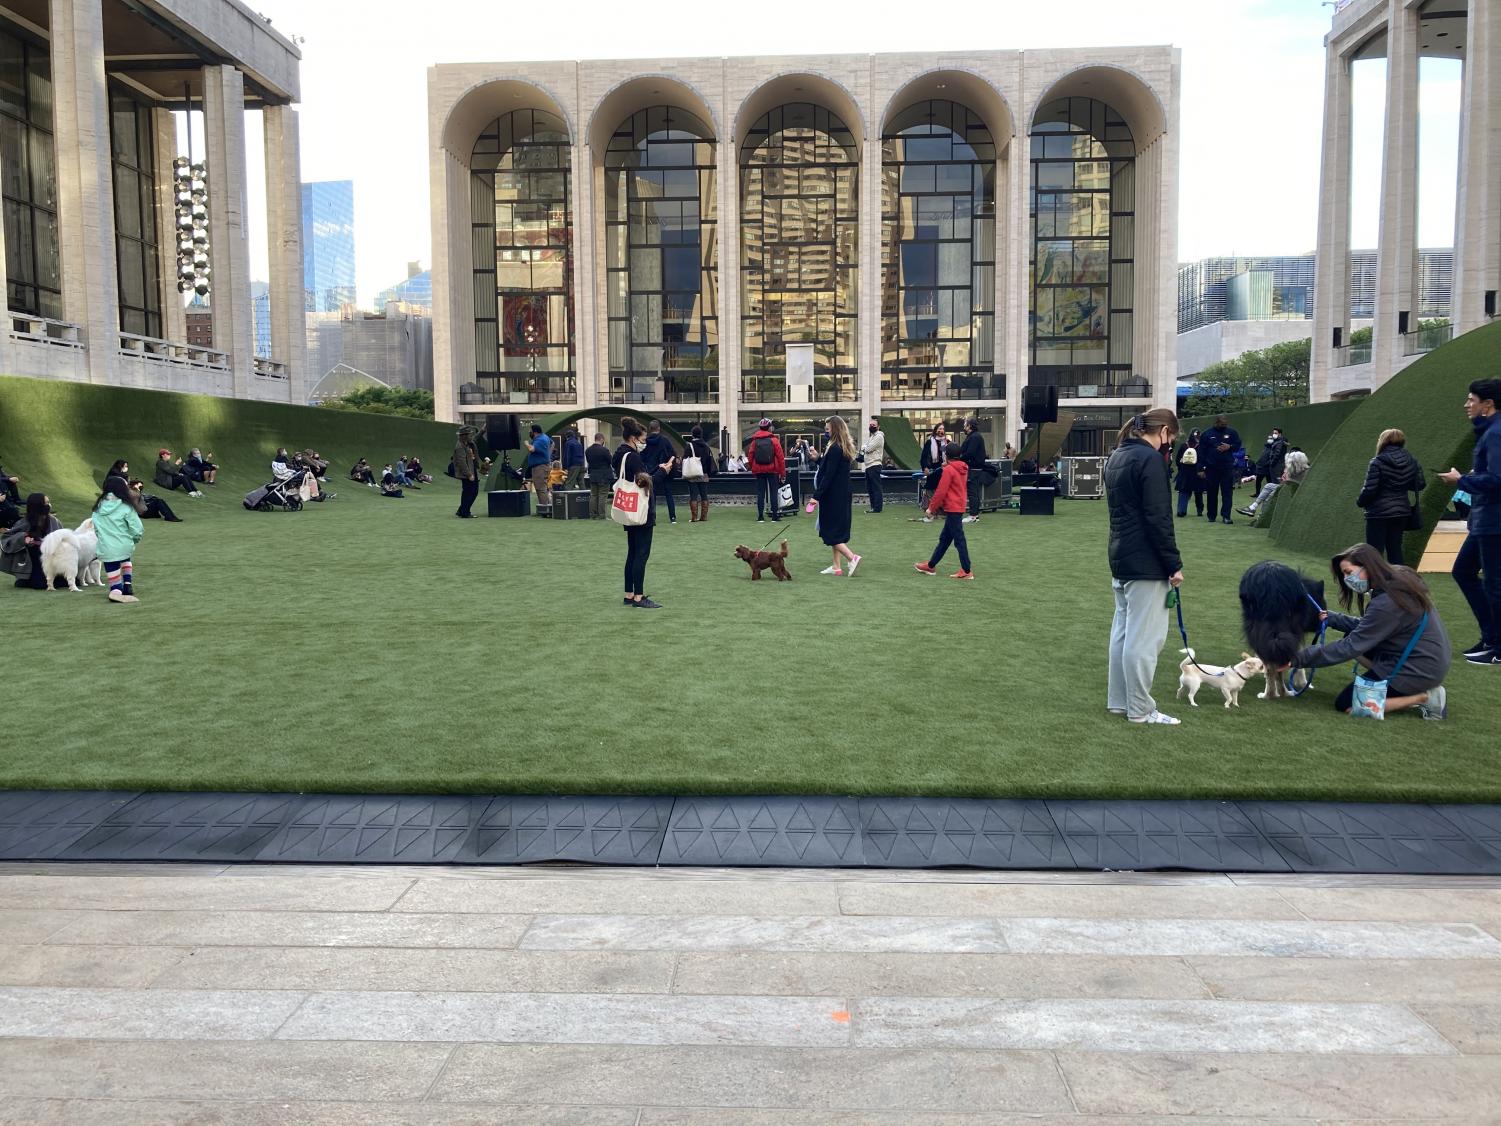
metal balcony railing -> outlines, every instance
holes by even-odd
[[[469,383],[460,388],[459,399],[461,405],[540,404],[572,404],[577,402],[575,376],[538,376],[487,378],[483,382]]]
[[[719,398],[719,377],[715,374],[683,373],[658,376],[646,375],[612,375],[602,397],[603,402],[623,405],[660,403],[679,404],[717,403]]]
[[[882,376],[881,399],[891,401],[914,400],[1004,400],[1006,396],[1006,376],[932,373],[922,374],[908,372],[888,373]]]
[[[1370,363],[1372,358],[1372,346],[1370,342],[1359,344],[1355,344],[1334,348],[1334,367],[1339,368]]]

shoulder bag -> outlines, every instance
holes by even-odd
[[[611,512],[611,519],[627,528],[646,524],[650,509],[650,496],[648,490],[638,485],[625,474],[629,453],[621,458],[620,473],[614,485]]]
[[[1352,700],[1351,716],[1379,720],[1384,720],[1389,683],[1397,678],[1426,627],[1429,615],[1425,613],[1388,678],[1380,680],[1369,678],[1360,674],[1360,667],[1358,663],[1354,666],[1356,670]]]
[[[681,468],[682,478],[686,481],[699,481],[706,480],[708,476],[701,458],[697,456],[695,447],[690,441],[685,448],[685,454]]]
[[[1420,504],[1420,495],[1415,493],[1409,493],[1410,509],[1406,525],[1406,530],[1413,531],[1423,530],[1423,522]]]

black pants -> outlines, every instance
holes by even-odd
[[[1194,500],[1196,510],[1196,514],[1200,516],[1204,515],[1204,498],[1205,490],[1202,483],[1195,475],[1193,488],[1178,490],[1177,516],[1186,516],[1190,497]]]
[[[1382,518],[1365,518],[1366,541],[1384,555],[1389,563],[1398,566],[1404,565],[1403,540],[1408,519],[1404,516]]]
[[[881,477],[881,471],[879,467],[873,467],[865,469],[865,474],[869,498],[869,508],[871,512],[878,513],[882,511],[883,505],[883,497]]]
[[[652,502],[654,506],[658,499],[665,496],[668,515],[670,520],[675,520],[675,502],[672,491],[670,475],[659,470],[653,473]]]
[[[758,519],[762,519],[769,505],[773,521],[780,519],[779,502],[779,492],[780,484],[775,474],[771,473],[756,474],[757,488],[757,511]]]
[[[929,567],[936,567],[947,551],[951,544],[957,547],[961,568],[965,571],[970,571],[970,561],[964,529],[962,513],[944,513],[944,524],[939,540],[929,560]]]
[[[478,490],[478,479],[462,479],[461,484],[461,502],[456,514],[463,517],[471,516],[471,508],[477,496]]]
[[[627,552],[624,570],[624,589],[627,594],[644,595],[644,577],[651,550],[653,525],[626,526]]]
[[[690,503],[697,502],[708,503],[709,498],[708,481],[688,481],[688,488]]]
[[[181,488],[185,491],[189,492],[196,491],[196,484],[184,474],[179,472],[170,475],[170,483],[165,486],[171,491]]]
[[[159,518],[169,522],[177,520],[175,513],[164,499],[154,496],[143,496],[143,502],[145,507],[144,518]]]
[[[48,584],[43,570],[39,545],[28,545],[26,549],[30,562],[30,573],[28,577],[23,579],[17,579],[16,586],[39,590],[48,590]]]
[[[980,478],[981,471],[971,468],[967,478],[968,515],[976,518],[980,513],[983,484]]]
[[[1222,468],[1212,468],[1206,471],[1205,487],[1208,494],[1208,520],[1213,521],[1219,518],[1230,521],[1233,503],[1232,499],[1235,480],[1233,466]]]
[[[1465,597],[1480,627],[1483,643],[1501,649],[1501,534],[1481,534],[1471,533],[1467,537],[1453,565],[1452,574]]]

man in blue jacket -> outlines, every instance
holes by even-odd
[[[1223,414],[1216,417],[1214,426],[1202,434],[1198,446],[1198,466],[1205,479],[1205,486],[1208,496],[1208,520],[1213,523],[1218,517],[1226,524],[1231,524],[1232,497],[1236,474],[1236,453],[1242,449],[1241,439],[1237,431],[1229,425],[1227,417]]]
[[[649,432],[641,453],[641,459],[646,471],[653,479],[653,505],[660,498],[665,496],[670,523],[675,524],[675,502],[671,488],[671,481],[677,461],[673,446],[666,436],[661,432],[661,423],[653,419],[649,424]]]
[[[552,458],[550,437],[544,433],[540,424],[533,423],[530,427],[530,438],[526,443],[527,455],[525,465],[527,473],[532,481],[537,503],[537,515],[550,515],[551,502],[550,475]]]
[[[1464,408],[1476,431],[1476,442],[1471,473],[1461,475],[1454,467],[1439,476],[1446,484],[1467,491],[1472,498],[1468,521],[1468,535],[1453,565],[1452,575],[1465,596],[1480,627],[1481,639],[1464,652],[1468,663],[1501,668],[1501,422],[1496,418],[1501,401],[1501,378],[1487,378],[1471,382]]]
[[[562,467],[567,475],[564,485],[564,489],[573,490],[582,489],[585,464],[585,450],[578,431],[574,428],[570,428],[565,435],[563,446]]]

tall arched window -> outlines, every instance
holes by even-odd
[[[476,380],[483,391],[464,395],[465,402],[572,402],[575,398],[575,361],[572,302],[573,290],[573,249],[570,189],[571,149],[566,125],[559,116],[543,110],[519,109],[499,117],[482,132],[473,149],[471,173]]]
[[[750,401],[786,401],[786,344],[813,344],[816,401],[850,400],[856,396],[856,343],[858,236],[858,153],[852,132],[830,110],[808,103],[791,103],[774,108],[752,125],[741,147],[743,322],[743,399]]]
[[[1070,96],[1040,107],[1031,131],[1033,241],[1031,259],[1031,383],[1058,385],[1061,398],[1134,395],[1139,381],[1132,374],[1132,312],[1134,301],[1134,142],[1128,125],[1110,106],[1095,100]]]
[[[994,375],[995,192],[995,146],[989,130],[973,112],[949,100],[920,101],[894,117],[883,136],[882,197],[882,398],[1005,398],[1004,380]]]
[[[713,402],[718,396],[717,225],[713,140],[711,131],[698,117],[678,107],[657,106],[632,114],[613,135],[605,156],[606,240],[610,385],[606,397],[613,402]]]

